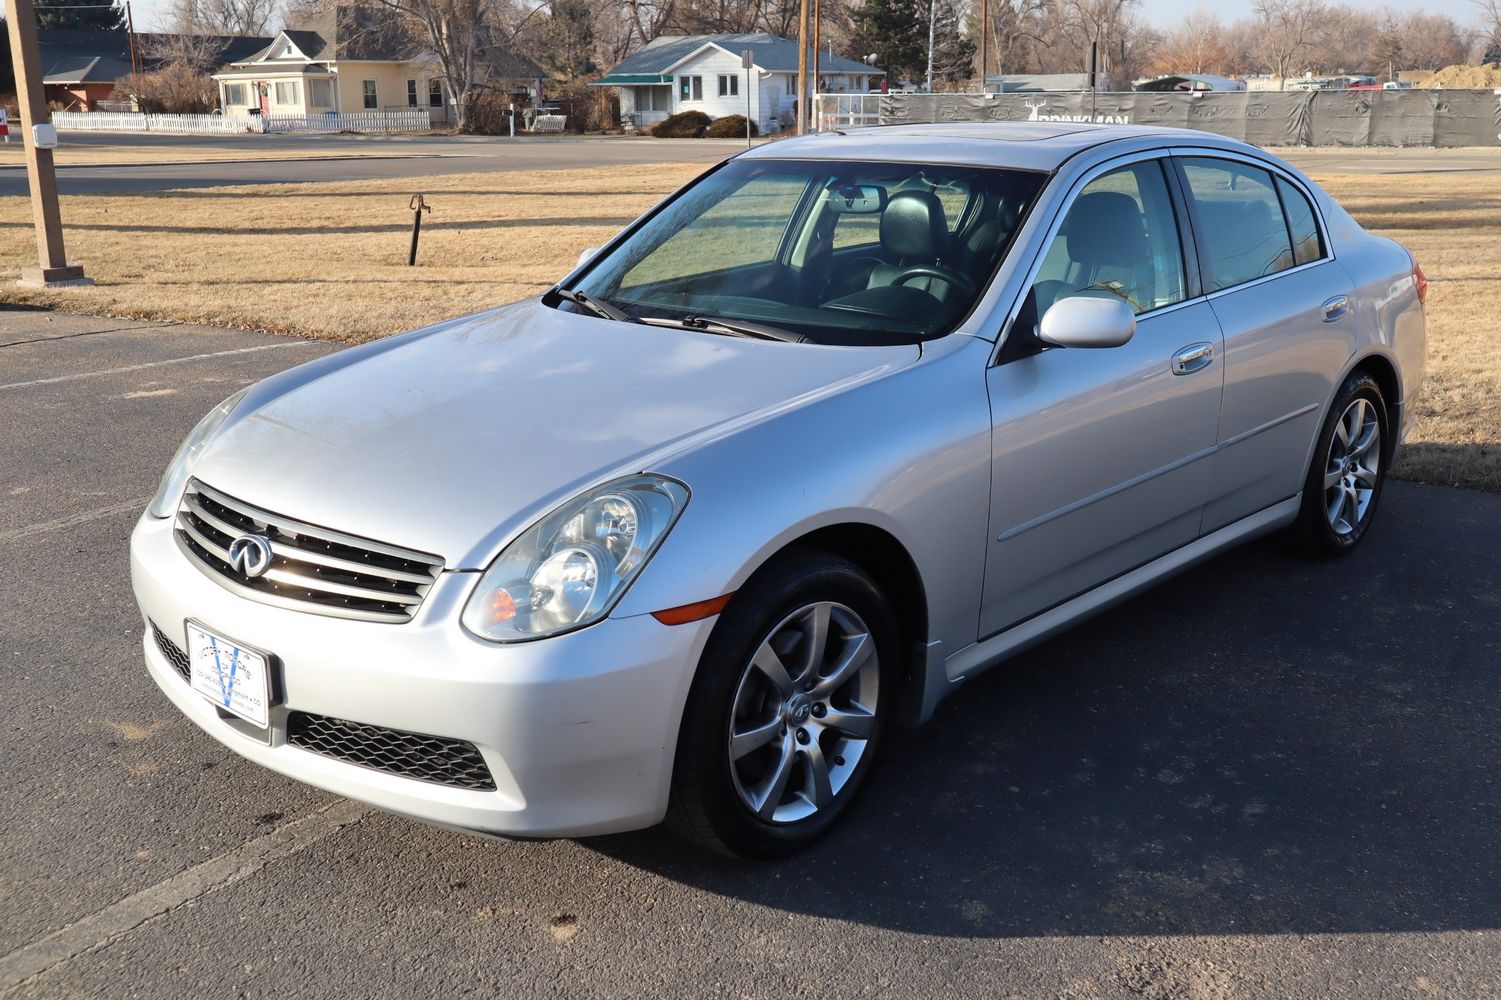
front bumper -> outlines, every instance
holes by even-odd
[[[144,645],[146,664],[155,682],[190,720],[246,758],[299,780],[398,814],[472,832],[521,837],[581,836],[652,826],[665,815],[678,728],[689,685],[712,621],[669,627],[646,615],[607,620],[577,632],[529,643],[494,645],[469,636],[457,623],[477,573],[441,573],[415,618],[404,625],[356,622],[267,606],[235,595],[204,575],[183,555],[173,535],[172,520],[140,519],[130,539],[133,590],[146,622]],[[497,788],[492,791],[461,788],[385,773],[287,744],[287,716],[293,710],[472,743],[483,757]],[[158,649],[149,628],[152,621],[180,646],[187,618],[273,656],[276,703],[272,708],[269,744],[221,715],[217,707],[193,691]]]

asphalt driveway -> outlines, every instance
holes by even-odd
[[[144,673],[125,557],[126,536],[178,440],[203,412],[243,383],[332,350],[331,345],[229,331],[0,310],[0,841],[0,993],[22,997],[568,996],[1477,997],[1501,993],[1501,496],[1395,483],[1367,546],[1343,563],[1309,563],[1261,541],[1192,571],[977,680],[926,727],[891,739],[878,780],[844,829],[806,855],[780,866],[741,866],[693,853],[658,830],[585,842],[499,843],[464,837],[367,810],[249,765],[181,718]]]

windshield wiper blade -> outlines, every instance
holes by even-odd
[[[774,326],[741,320],[729,320],[691,315],[680,319],[674,319],[654,317],[644,317],[639,321],[647,324],[697,330],[716,334],[793,343],[805,343],[805,338],[800,334]]]
[[[597,299],[576,291],[555,287],[554,292],[557,296],[578,306],[597,317],[622,322],[635,323],[635,319],[620,309],[601,299]]]

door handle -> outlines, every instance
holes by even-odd
[[[1349,306],[1349,298],[1345,295],[1341,295],[1331,298],[1322,304],[1322,320],[1327,323],[1336,321],[1347,314]]]
[[[1202,370],[1211,364],[1213,359],[1213,345],[1207,342],[1201,342],[1184,347],[1173,355],[1171,368],[1173,375],[1186,375]]]

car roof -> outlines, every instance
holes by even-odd
[[[1207,132],[1150,126],[1106,125],[1083,122],[1021,121],[1005,122],[908,124],[839,129],[766,143],[740,155],[749,158],[790,159],[866,160],[1011,167],[1017,169],[1051,171],[1081,152],[1103,146],[1122,144],[1138,150],[1178,145],[1210,146],[1252,151],[1246,144]]]

